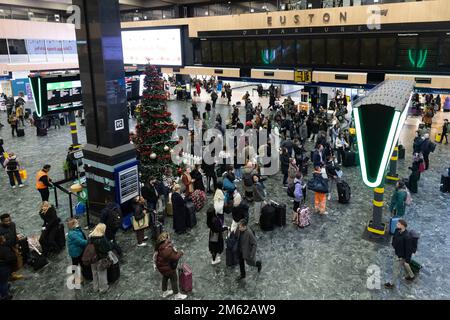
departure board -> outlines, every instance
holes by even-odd
[[[48,112],[64,112],[67,110],[72,109],[76,107],[82,107],[82,99],[81,80],[76,80],[74,81],[53,82],[47,83],[47,98]]]
[[[117,172],[116,182],[117,180],[119,189],[118,191],[121,205],[125,202],[134,198],[139,195],[139,174],[137,165],[133,165],[132,167]]]

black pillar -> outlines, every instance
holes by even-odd
[[[73,0],[73,4],[81,7],[81,28],[76,30],[80,74],[83,90],[83,99],[87,139],[87,143],[84,147],[84,161],[87,179],[89,199],[89,207],[92,213],[98,213],[103,207],[106,197],[115,198],[114,170],[135,160],[136,156],[135,148],[129,141],[129,132],[126,93],[121,34],[119,4],[118,0]],[[110,187],[105,187],[106,183]]]

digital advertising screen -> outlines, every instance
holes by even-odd
[[[182,52],[181,31],[179,28],[165,28],[163,29],[129,30],[122,31],[122,40],[124,63],[129,64],[143,65],[149,63],[158,66],[183,66]]]

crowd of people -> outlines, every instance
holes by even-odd
[[[264,174],[264,168],[271,165],[260,161],[263,155],[270,157],[273,151],[269,140],[266,144],[257,144],[256,149],[247,141],[243,141],[245,162],[241,164],[237,158],[239,142],[236,137],[233,150],[227,150],[226,145],[215,157],[215,163],[202,163],[192,167],[186,166],[181,176],[176,176],[169,167],[162,174],[162,178],[150,177],[143,182],[142,195],[133,200],[132,225],[138,247],[146,247],[150,236],[154,241],[154,266],[162,275],[162,294],[164,298],[174,295],[176,299],[185,299],[187,295],[180,293],[177,273],[178,263],[185,252],[176,249],[164,221],[167,216],[173,216],[173,233],[182,234],[196,225],[195,212],[206,206],[206,224],[209,230],[208,245],[212,265],[220,264],[225,247],[231,251],[230,265],[239,265],[240,273],[238,282],[246,277],[246,265],[255,267],[258,273],[262,271],[262,261],[257,259],[257,241],[254,228],[259,225],[264,207],[270,204],[265,181],[270,178]],[[211,127],[218,129],[225,136],[225,129],[266,130],[268,136],[273,132],[281,137],[279,156],[282,179],[280,186],[292,193],[292,223],[299,225],[299,218],[306,206],[307,188],[314,192],[314,212],[324,216],[328,214],[327,201],[331,200],[333,192],[343,175],[342,168],[356,151],[355,140],[355,131],[348,113],[347,98],[339,91],[328,106],[315,103],[309,111],[296,104],[290,96],[280,103],[276,87],[272,85],[268,88],[269,100],[268,108],[263,108],[261,104],[254,105],[248,92],[236,103],[231,106],[232,110],[230,117],[224,121],[219,113],[212,122],[209,114],[215,110],[218,97],[217,86],[214,82],[204,80],[195,82],[191,109],[194,123],[191,127],[185,114],[179,127],[189,129],[192,137],[203,133]],[[108,290],[109,270],[123,254],[119,244],[116,240],[116,234],[122,225],[121,207],[107,198],[99,223],[87,237],[76,219],[70,219],[67,223],[68,235],[65,239],[72,264],[81,268],[86,279],[91,273],[94,291],[102,293]],[[409,179],[398,183],[390,203],[390,210],[393,216],[404,217],[409,193],[417,193],[417,183],[421,174],[430,168],[429,154],[434,151],[435,145],[430,139],[428,128],[420,128],[413,143],[413,162]],[[61,221],[54,206],[49,201],[49,189],[53,183],[48,174],[52,166],[46,165],[36,174],[36,187],[43,201],[38,212],[43,221],[40,243],[43,256],[50,256],[61,251],[66,243],[61,243]],[[15,273],[19,254],[17,244],[18,235],[9,213],[0,216],[0,286],[2,299],[10,298],[8,281],[12,277],[21,278]],[[404,266],[408,273],[407,281],[415,277],[409,266],[414,249],[401,249],[411,237],[407,236],[407,221],[399,220],[393,242],[396,256],[395,265]],[[23,186],[19,172],[21,166],[13,152],[3,162],[12,187]],[[201,86],[211,92],[204,114],[200,116],[198,105]],[[231,101],[231,86],[225,83],[220,91],[229,105]],[[245,123],[241,122],[240,112],[245,110]],[[444,127],[443,137],[447,135],[448,125],[446,120]],[[206,192],[212,196],[211,204],[207,204]],[[193,145],[188,145],[186,152],[193,153]],[[394,279],[385,286],[392,289]],[[307,151],[307,146],[312,143],[314,149]],[[313,171],[309,174],[310,163]],[[263,94],[258,86],[258,94]],[[319,184],[322,188],[312,188]],[[168,290],[169,279],[171,286]]]

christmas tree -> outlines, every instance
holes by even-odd
[[[137,120],[136,131],[133,141],[137,149],[141,166],[141,181],[147,181],[150,176],[160,179],[166,168],[172,168],[174,175],[177,173],[178,166],[171,161],[171,153],[172,149],[178,142],[172,140],[172,133],[176,129],[171,117],[171,113],[167,111],[166,96],[164,89],[164,81],[157,67],[148,65],[145,72],[146,76],[144,82],[144,91],[140,106],[137,110],[136,115]]]

